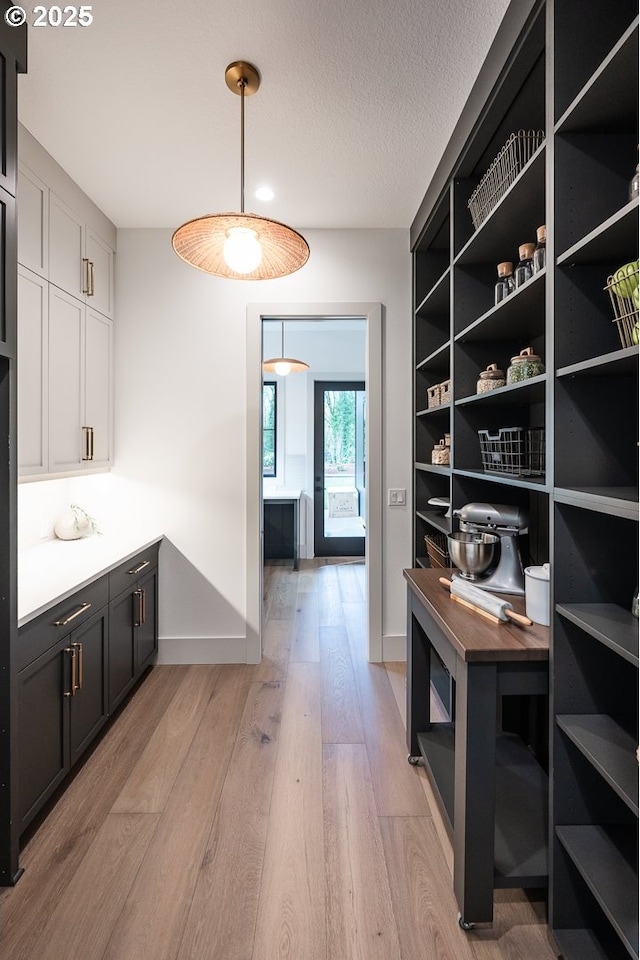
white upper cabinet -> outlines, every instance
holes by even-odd
[[[104,315],[112,318],[114,314],[114,253],[110,246],[88,226],[85,232],[85,268],[88,272],[87,296],[87,304]]]
[[[86,267],[84,262],[85,232],[83,221],[51,192],[50,197],[50,218],[49,225],[50,247],[50,261],[49,278],[53,284],[75,297],[84,301],[86,289]]]
[[[18,271],[18,476],[34,476],[48,473],[48,284],[45,279],[19,265]]]
[[[19,163],[18,176],[18,262],[42,277],[48,277],[49,261],[49,190],[45,183],[25,165]]]
[[[84,404],[83,429],[88,450],[85,454],[84,465],[89,468],[108,467],[112,460],[112,425],[113,321],[87,306],[85,319],[84,364]]]
[[[77,471],[81,468],[88,448],[88,441],[82,427],[83,402],[84,306],[80,301],[51,285],[49,291],[49,473]]]
[[[55,194],[50,193],[49,234],[50,253],[49,258],[49,280],[61,289],[82,300],[106,316],[113,317],[114,293],[114,250],[93,230],[84,224],[83,219],[59,199]]]

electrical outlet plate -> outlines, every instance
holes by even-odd
[[[402,488],[390,488],[388,491],[388,505],[393,506],[406,505],[406,489]]]

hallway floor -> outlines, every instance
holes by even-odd
[[[465,934],[459,929],[450,873],[451,848],[423,769],[408,766],[404,738],[404,666],[367,664],[363,562],[303,561],[297,573],[284,561],[266,567],[264,653],[261,665],[163,666],[152,669],[33,833],[20,858],[25,872],[17,886],[0,893],[0,960],[553,960],[557,955],[548,938],[544,904],[514,890],[497,892],[494,923]]]

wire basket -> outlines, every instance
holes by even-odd
[[[545,428],[508,427],[499,429],[497,434],[492,435],[486,430],[478,430],[483,470],[487,472],[517,476],[543,476],[545,468]]]
[[[496,157],[492,162],[468,201],[468,207],[473,221],[474,229],[478,229],[520,173],[544,140],[544,130],[520,130],[511,135]]]
[[[621,279],[619,270],[616,275],[607,277],[607,284],[605,288],[609,294],[613,310],[614,318],[623,347],[630,347],[639,343],[639,301],[638,297],[639,283],[639,269],[637,264],[634,270],[630,270]]]
[[[448,551],[448,544],[446,535],[442,534],[430,534],[424,536],[424,539],[431,567],[440,568],[447,568],[452,565]]]

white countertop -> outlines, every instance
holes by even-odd
[[[275,500],[279,499],[288,500],[299,500],[302,495],[302,490],[282,489],[272,489],[266,490],[263,491],[263,500]]]
[[[37,546],[18,552],[18,623],[19,627],[107,572],[162,538],[163,534],[137,530],[101,536],[95,535],[71,541],[50,539]]]

